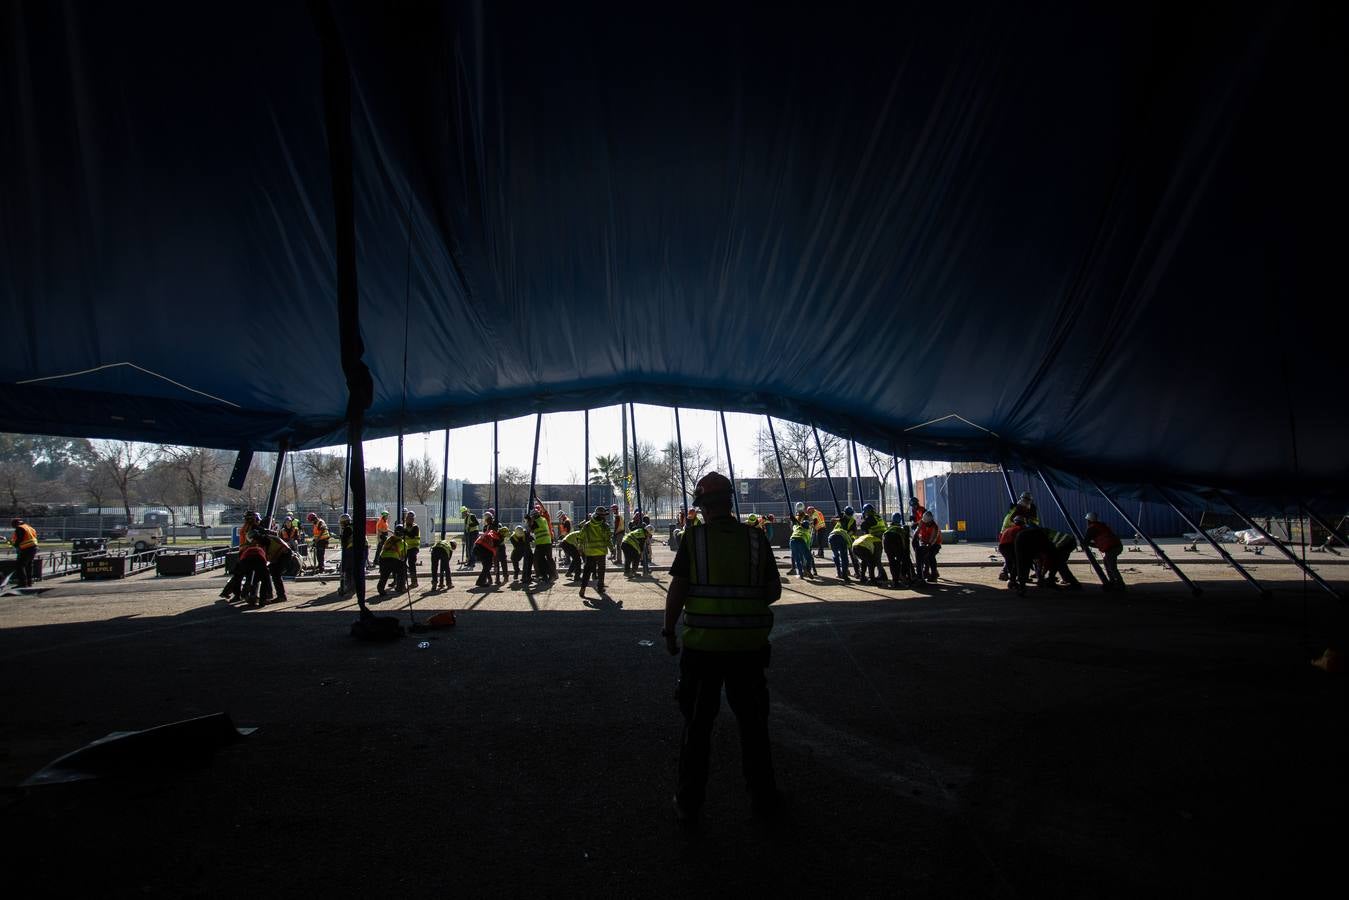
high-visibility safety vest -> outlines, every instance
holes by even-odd
[[[728,519],[717,519],[687,532],[680,549],[688,554],[689,582],[683,620],[683,639],[686,647],[695,650],[725,652],[758,650],[765,645],[773,624],[773,615],[764,597],[764,558],[772,552],[765,537],[754,527]]]
[[[794,526],[791,533],[791,540],[800,540],[809,543],[811,539],[812,533],[810,525],[805,522],[801,522]]]
[[[887,527],[884,522],[879,519],[879,517],[874,517],[872,523],[864,529],[872,535],[879,538],[883,536]]]
[[[610,541],[611,532],[606,523],[591,520],[579,529],[580,536],[579,541],[582,552],[586,556],[603,556],[607,554]]]
[[[550,521],[546,518],[542,516],[537,516],[533,528],[533,533],[534,541],[536,546],[548,546],[552,544],[551,526]]]
[[[826,524],[826,519],[823,513],[817,509],[813,509],[811,516],[814,530],[823,530]]]
[[[562,539],[562,543],[572,546],[574,548],[579,548],[581,542],[583,537],[581,529],[574,529],[567,532]]]
[[[380,555],[384,558],[391,558],[401,560],[404,556],[404,540],[396,536],[390,536],[385,542]]]
[[[856,528],[856,521],[855,516],[846,514],[839,518],[839,523],[842,527],[843,530],[850,534],[854,532]]]
[[[324,519],[317,519],[313,527],[313,537],[316,542],[328,542],[331,536]]]
[[[907,552],[909,540],[909,532],[906,526],[893,524],[886,528],[882,540],[883,545],[888,551],[899,552]]]
[[[454,543],[446,539],[442,539],[435,542],[431,547],[432,552],[441,551],[447,554],[452,553],[455,547]]]
[[[12,542],[16,548],[20,550],[35,549],[38,547],[37,535],[35,529],[27,523],[17,525]]]
[[[340,536],[340,543],[343,550],[348,550],[353,547],[354,537],[354,528],[348,524],[341,527]]]
[[[624,537],[624,543],[629,545],[640,551],[644,542],[648,536],[645,528],[634,528],[626,533]]]
[[[414,524],[410,526],[405,526],[405,535],[404,540],[405,548],[409,550],[420,548],[420,530],[418,525]]]
[[[880,538],[870,533],[859,536],[853,541],[852,546],[854,550],[862,550],[870,554],[874,554],[879,550],[880,544]]]
[[[1045,529],[1046,533],[1054,547],[1060,550],[1067,549],[1071,550],[1077,547],[1075,536],[1062,532],[1058,532],[1051,529]]]

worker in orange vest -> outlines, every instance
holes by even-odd
[[[33,564],[39,548],[36,530],[21,518],[15,517],[11,523],[15,530],[8,541],[17,551],[15,574],[19,587],[31,587],[33,579]]]

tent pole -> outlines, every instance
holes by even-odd
[[[1038,476],[1075,537],[1103,586],[1109,586],[1109,580],[1091,550],[1077,524],[1066,510],[1045,471],[1043,468],[1037,470]]]
[[[1008,495],[1010,503],[1015,505],[1017,500],[1015,492],[1011,482],[1010,475],[1004,462],[999,462],[1000,471],[1002,475]]]
[[[440,516],[441,520],[441,540],[447,540],[447,505],[449,448],[450,428],[445,429],[444,441],[442,475],[441,506]]]
[[[736,517],[739,518],[740,513],[738,499],[740,491],[736,483],[724,411],[719,410],[719,415],[722,427],[723,437],[726,447],[728,468],[733,488],[733,502]]]
[[[860,477],[860,463],[856,443],[854,439],[850,437],[849,442],[853,463],[853,467],[854,481],[857,493],[857,499],[859,508],[866,502],[863,494]]]
[[[1241,510],[1237,508],[1230,498],[1224,494],[1220,494],[1227,506],[1248,526],[1270,542],[1324,590],[1340,600],[1340,594],[1319,576],[1316,572],[1306,565],[1291,551]]]
[[[688,509],[688,497],[682,440],[682,433],[678,405],[674,409],[677,441],[677,448],[679,455],[680,483],[681,487],[681,506],[686,518]]]
[[[778,445],[776,439],[771,416],[767,416],[768,424],[781,481],[784,492],[784,496],[789,514],[792,509],[792,502],[785,474],[785,470],[782,463]]]
[[[1144,539],[1163,562],[1168,567],[1182,580],[1191,591],[1193,596],[1198,597],[1202,594],[1202,589],[1192,582],[1165,553],[1153,539],[1141,531],[1140,526],[1130,519],[1123,510],[1101,487],[1096,481],[1088,479],[1092,485],[1115,511],[1138,534]]]
[[[908,489],[908,495],[910,499],[916,499],[916,494],[914,488],[914,484],[911,465],[911,448],[907,443],[905,446],[905,463],[906,477]]]
[[[273,527],[272,521],[279,491],[280,482],[284,468],[288,445],[288,439],[283,437],[280,442],[265,514],[263,518],[264,529]]]
[[[404,491],[403,484],[404,462],[404,437],[401,423],[398,430],[397,448],[397,468],[396,491],[397,524],[404,524]]]
[[[351,464],[351,448],[349,443],[346,448],[346,456],[344,470],[343,514],[349,513],[348,503],[349,495]]]
[[[840,504],[830,476],[828,464],[816,426],[812,424],[812,430],[820,457],[831,496],[836,509],[836,514],[840,519],[844,513]]]
[[[499,485],[499,458],[498,435],[498,422],[493,420],[493,435],[492,439],[493,451],[492,473],[493,483],[493,508],[498,526],[500,526]]]
[[[589,446],[589,412],[588,407],[584,412],[584,463],[583,470],[584,492],[584,507],[583,514],[588,516],[591,511],[590,503]]]
[[[896,503],[896,511],[902,514],[905,512],[903,501],[903,488],[897,454],[892,449],[892,462],[894,469],[897,490]]]
[[[1212,546],[1222,559],[1234,568],[1262,597],[1267,599],[1270,595],[1269,591],[1264,588],[1233,558],[1218,543],[1215,539],[1191,520],[1181,509],[1172,496],[1155,485],[1154,488],[1183,521],[1201,535]]]
[[[526,516],[531,509],[536,498],[535,493],[536,488],[537,460],[541,431],[541,425],[542,415],[541,412],[536,414],[536,430],[531,467],[529,491],[526,502]]]
[[[633,505],[633,515],[641,510],[642,497],[641,497],[638,452],[638,438],[635,419],[635,405],[629,402],[628,409],[631,419],[633,463],[633,477],[635,497],[636,501]],[[632,522],[628,521],[630,527]]]

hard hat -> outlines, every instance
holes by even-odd
[[[1023,526],[1026,524],[1025,518],[1021,516],[1014,516],[1012,519],[1012,523],[1016,525]]]
[[[733,487],[728,478],[715,471],[707,474],[696,483],[694,497],[695,502],[702,502],[709,497],[729,494],[733,493]]]
[[[875,511],[874,507],[871,503],[867,503],[863,505],[863,513],[874,513]]]
[[[523,525],[517,525],[514,529],[515,534],[524,535],[525,531]]]
[[[352,520],[350,515],[346,513],[342,513],[339,518],[339,524],[350,524]]]
[[[11,521],[12,526],[17,527],[23,524],[23,519],[18,517],[14,517]]]
[[[258,513],[251,510],[246,512],[244,517],[246,521],[258,521],[260,517]]]
[[[750,524],[755,524],[758,520],[758,516],[752,513],[747,516],[747,522]]]
[[[460,513],[462,515],[468,514],[470,509],[466,506],[461,506]]]
[[[844,513],[849,515],[854,514],[855,510],[851,505],[844,507]]]
[[[619,505],[615,504],[611,504],[609,508],[613,510],[617,510]]]
[[[934,522],[934,518],[931,511],[925,511],[922,517],[922,521],[926,523],[930,523]]]
[[[597,506],[595,510],[593,515],[601,517],[605,517],[608,513],[608,509],[602,506]]]
[[[485,515],[489,515],[495,518],[496,516],[496,510],[493,508],[489,508],[485,510]]]
[[[651,521],[649,517],[644,515],[642,518],[642,523],[645,525],[649,525]]]
[[[892,524],[898,525],[903,523],[903,514],[899,512],[896,512],[892,515],[891,520]]]
[[[910,496],[908,500],[909,506],[918,506],[918,501],[916,497]]]
[[[388,518],[390,512],[386,509],[380,511],[380,518]]]
[[[1088,512],[1085,516],[1086,521],[1090,523],[1095,523],[1098,521],[1098,517],[1096,513],[1092,512]]]
[[[1033,498],[1029,491],[1024,491],[1018,498],[1018,503],[1029,503],[1033,502]]]
[[[410,518],[415,519],[416,517],[415,512],[408,510],[405,514],[405,518]]]
[[[311,512],[307,515],[306,520],[309,522],[315,522],[318,518],[316,514]]]
[[[394,533],[396,536],[403,535],[405,531],[402,525],[397,525],[394,529]]]
[[[804,502],[800,501],[795,502],[795,510],[800,513],[806,509]]]

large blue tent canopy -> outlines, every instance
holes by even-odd
[[[327,2],[201,4],[6,3],[0,57],[0,289],[5,312],[0,363],[0,429],[260,449],[342,443],[350,410],[339,325],[339,271],[353,263],[364,362],[374,383],[364,430],[371,437],[628,400],[760,412],[806,421],[915,458],[1004,458],[1121,483],[1224,489],[1263,499],[1349,495],[1343,330],[1327,318],[1341,303],[1345,194],[1345,17],[1335,4],[893,4],[878,11],[829,6]]]

